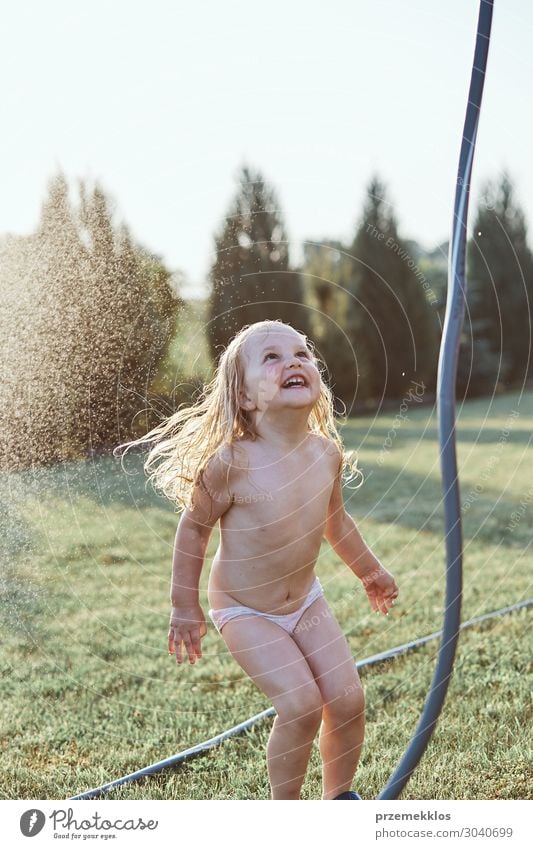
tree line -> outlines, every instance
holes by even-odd
[[[50,182],[35,233],[0,238],[2,383],[0,468],[10,469],[76,457],[92,448],[109,447],[143,432],[202,387],[195,381],[175,381],[167,397],[154,396],[150,388],[183,324],[185,303],[161,258],[134,240],[125,224],[115,225],[112,204],[98,185],[90,192],[80,180],[78,204],[71,203],[66,179],[60,172]],[[435,390],[439,347],[445,313],[447,244],[425,253],[415,241],[402,238],[385,183],[375,174],[368,183],[365,202],[349,242],[331,238],[304,243],[302,263],[291,264],[287,229],[276,192],[259,171],[242,166],[237,187],[220,228],[214,233],[215,257],[209,276],[205,331],[213,368],[226,344],[241,326],[266,318],[280,318],[310,336],[337,400],[349,415],[405,395],[413,385],[422,386],[429,401]],[[531,376],[531,305],[533,297],[533,257],[528,245],[526,218],[517,201],[510,176],[505,172],[498,181],[487,181],[474,214],[467,252],[467,311],[460,350],[456,392],[462,398],[520,385]]]
[[[213,361],[239,327],[266,316],[288,321],[313,338],[329,373],[335,394],[352,412],[366,403],[375,407],[383,399],[400,399],[414,382],[425,386],[428,399],[435,390],[439,348],[445,313],[447,244],[441,248],[441,257],[427,259],[416,242],[403,239],[383,181],[376,174],[368,184],[365,203],[351,241],[326,240],[304,244],[304,261],[300,268],[291,267],[284,219],[275,193],[259,172],[242,167],[240,183],[220,231],[215,236],[215,260],[211,273],[207,331]],[[459,357],[457,392],[460,397],[480,395],[509,387],[531,377],[531,306],[533,299],[533,257],[528,245],[525,215],[518,204],[510,176],[505,172],[499,181],[487,181],[473,217],[472,235],[467,247],[467,307]]]

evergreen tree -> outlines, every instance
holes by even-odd
[[[351,299],[348,316],[348,327],[360,367],[361,378],[360,391],[363,398],[401,397],[413,382],[423,383],[427,391],[432,391],[435,384],[438,355],[438,325],[435,312],[425,293],[423,276],[398,233],[396,221],[390,204],[386,201],[384,184],[375,175],[370,182],[361,220],[352,245],[353,269],[350,283]]]
[[[340,413],[352,414],[355,399],[358,394],[358,379],[357,358],[351,341],[346,332],[349,297],[347,290],[348,283],[351,272],[351,260],[346,248],[340,241],[323,239],[320,243],[308,242],[304,244],[304,261],[302,272],[306,302],[309,308],[310,333],[318,356],[326,366],[326,379],[334,394],[342,403],[337,406]]]
[[[504,172],[499,182],[486,181],[473,226],[473,237],[469,240],[467,255],[467,298],[470,320],[466,322],[461,355],[461,370],[464,388],[466,376],[469,381],[469,395],[492,391],[498,383],[504,386],[527,377],[527,363],[531,374],[531,331],[533,296],[533,258],[527,243],[527,228],[524,214],[514,197],[514,188],[509,174]]]
[[[88,199],[82,185],[80,211],[71,206],[66,179],[61,173],[50,181],[37,232],[21,241],[9,240],[3,247],[8,261],[2,267],[2,286],[8,307],[0,316],[3,332],[0,339],[4,376],[0,420],[3,437],[0,455],[0,466],[4,469],[23,468],[31,463],[42,464],[81,456],[89,448],[107,447],[131,437],[134,415],[146,407],[146,396],[153,373],[168,344],[176,319],[176,300],[167,284],[168,273],[159,260],[133,243],[125,227],[115,231],[103,192],[97,186]]]
[[[238,190],[221,229],[215,236],[216,258],[210,273],[212,287],[209,300],[207,330],[211,355],[215,361],[241,326],[265,319],[279,319],[289,323],[302,333],[307,333],[307,312],[302,303],[302,282],[298,272],[290,269],[287,235],[275,192],[268,187],[260,173],[254,173],[243,165]]]
[[[80,358],[90,392],[86,396],[90,444],[111,445],[119,440],[118,427],[129,431],[133,417],[140,408],[139,398],[145,397],[174,331],[179,303],[169,284],[170,274],[158,258],[133,242],[128,229],[123,223],[116,231],[112,221],[112,211],[102,189],[97,185],[88,199],[81,184],[80,222],[88,249],[87,280],[84,302],[85,320],[81,330],[87,349],[92,348],[93,356]]]
[[[83,409],[85,386],[79,364],[86,350],[82,342],[85,317],[83,302],[87,270],[87,250],[80,236],[76,215],[69,198],[68,184],[63,174],[59,173],[48,183],[48,193],[42,205],[40,219],[35,234],[29,237],[31,261],[30,274],[25,278],[27,305],[34,299],[34,306],[31,310],[31,333],[17,333],[19,357],[16,369],[18,380],[22,377],[22,363],[26,364],[26,377],[32,396],[25,393],[19,399],[19,409],[27,420],[25,439],[18,450],[26,460],[47,462],[77,456],[85,437],[80,435],[87,425]]]

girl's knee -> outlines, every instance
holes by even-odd
[[[310,684],[303,687],[299,687],[285,694],[279,699],[275,701],[274,705],[281,723],[296,722],[299,727],[318,727],[322,718],[323,703],[320,691],[317,685]]]
[[[351,720],[361,719],[364,715],[365,703],[364,693],[362,687],[358,685],[352,685],[324,704],[324,712],[329,718],[333,718],[337,722],[348,722]]]

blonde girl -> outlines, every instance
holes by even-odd
[[[309,339],[285,322],[266,320],[242,328],[222,354],[214,376],[197,403],[179,410],[139,441],[155,442],[144,466],[155,486],[183,510],[175,538],[170,596],[172,605],[167,649],[180,665],[183,661],[183,645],[190,664],[202,657],[201,642],[207,631],[205,617],[199,602],[199,582],[209,538],[216,522],[220,521],[220,542],[212,563],[208,585],[209,617],[237,663],[271,701],[277,713],[267,745],[266,757],[272,799],[299,799],[313,743],[319,728],[324,800],[361,798],[351,788],[364,739],[364,696],[358,673],[345,636],[328,604],[314,570],[323,537],[362,583],[373,609],[386,615],[399,594],[396,582],[365,543],[344,506],[340,483],[359,477],[356,463],[345,451],[335,423],[331,393],[325,382]]]

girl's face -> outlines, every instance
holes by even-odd
[[[307,407],[311,410],[320,397],[321,382],[320,375],[312,354],[301,335],[294,330],[284,328],[279,330],[257,331],[246,340],[241,351],[241,360],[244,370],[244,378],[240,396],[241,407],[249,411],[258,410],[263,413],[267,410],[290,408],[301,409]]]

